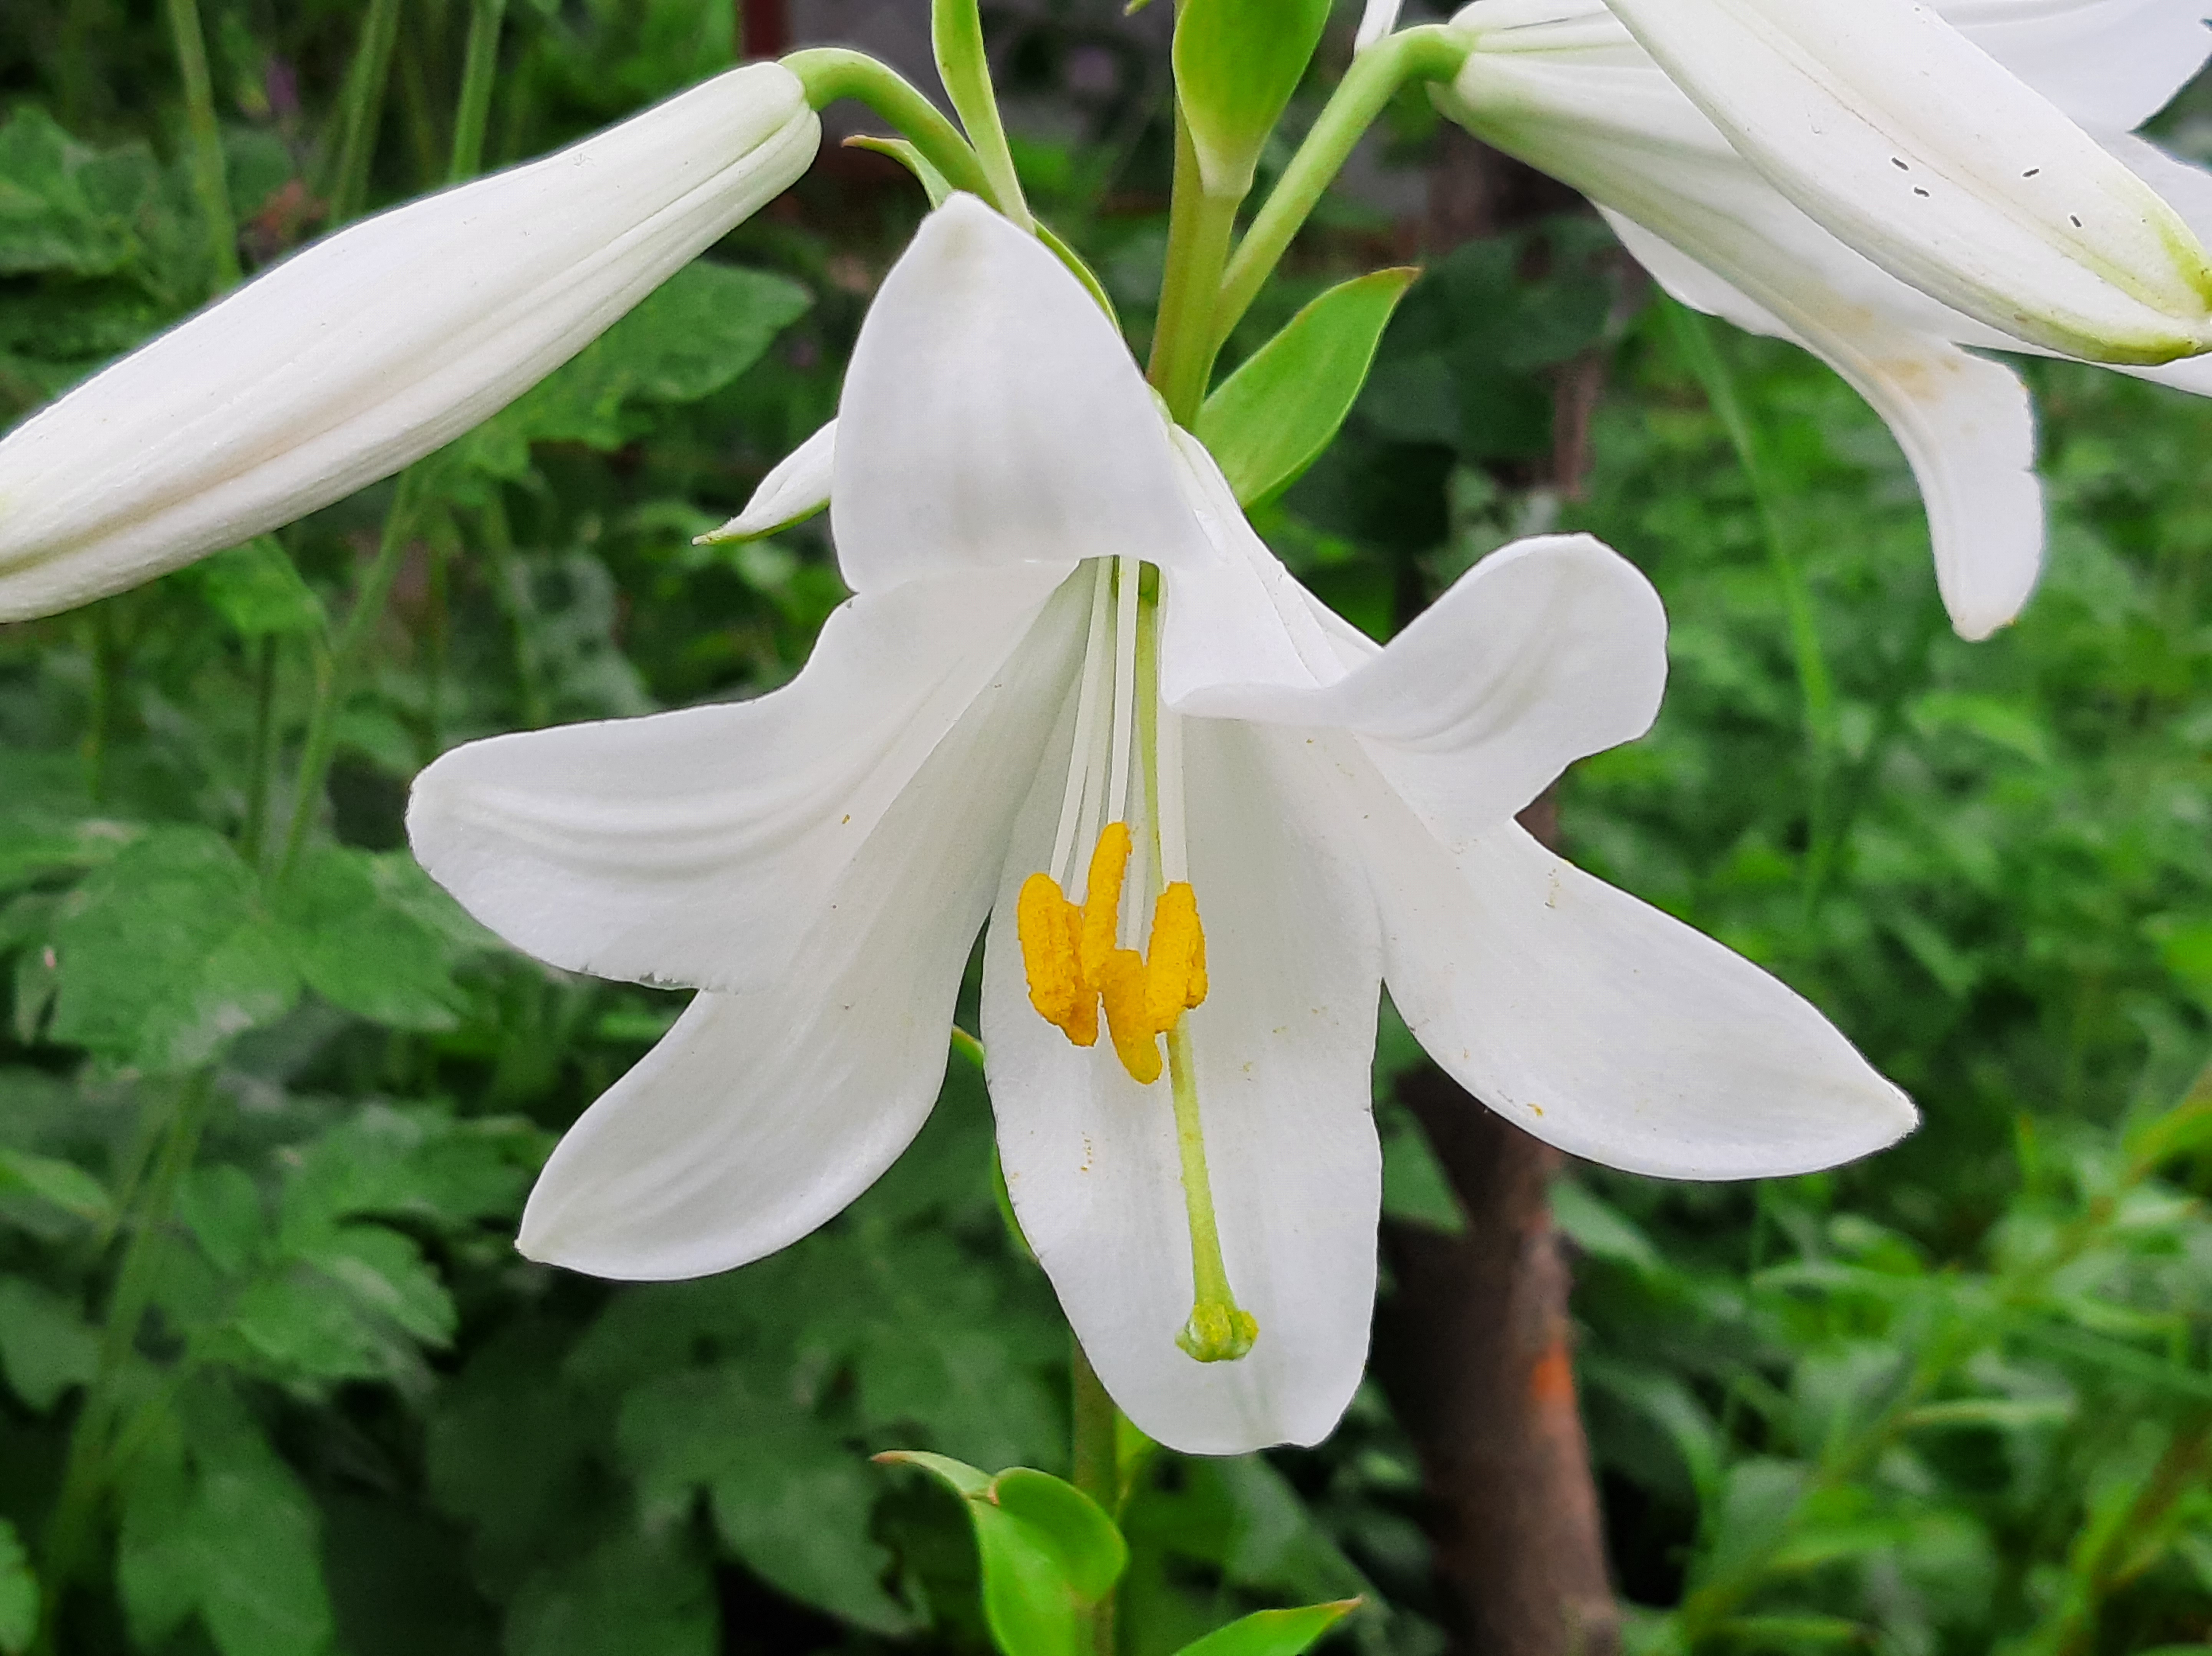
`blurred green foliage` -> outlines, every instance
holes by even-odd
[[[974,1543],[957,1496],[866,1455],[890,1447],[1066,1471],[1067,1345],[1048,1288],[1000,1221],[981,1079],[960,1056],[922,1139],[851,1211],[787,1252],[720,1279],[617,1288],[523,1263],[510,1245],[523,1194],[556,1134],[672,1021],[678,997],[551,972],[501,948],[422,879],[400,848],[405,783],[446,746],[491,731],[762,691],[789,678],[842,592],[818,524],[737,549],[691,545],[828,414],[865,298],[921,208],[912,186],[830,168],[681,277],[538,391],[420,469],[408,553],[296,868],[272,880],[312,690],[396,493],[389,484],[134,594],[0,638],[0,1653],[27,1651],[58,1603],[57,1650],[234,1656],[704,1656],[705,1652],[986,1648]],[[1565,836],[1582,861],[1771,965],[1808,993],[1923,1104],[1923,1132],[1870,1166],[1764,1187],[1676,1186],[1578,1169],[1556,1196],[1578,1263],[1583,1382],[1617,1569],[1638,1649],[2112,1656],[2212,1640],[2212,1090],[2193,1080],[2212,1041],[2212,635],[2205,618],[2212,410],[2117,376],[2039,364],[2054,528],[2047,583],[2020,626],[1971,647],[1944,626],[1911,479],[1879,423],[1832,377],[1788,348],[1715,334],[1716,360],[1755,430],[1778,551],[1700,366],[1595,221],[1568,217],[1450,253],[1407,295],[1337,446],[1257,521],[1304,579],[1378,636],[1513,534],[1588,527],[1650,572],[1673,613],[1673,687],[1652,737],[1579,767],[1562,789]],[[0,401],[18,413],[198,303],[212,284],[160,21],[106,0],[16,7],[0,29]],[[1417,1465],[1372,1390],[1322,1449],[1212,1463],[1152,1455],[1125,1507],[1124,1649],[1160,1656],[1266,1604],[1364,1597],[1333,1641],[1375,1656],[1439,1649]],[[1083,50],[1114,65],[1071,97],[1087,137],[1017,146],[1040,210],[1086,252],[1139,336],[1161,258],[1162,82],[1094,17],[1073,6],[1023,27],[1007,64],[1035,97]],[[249,269],[316,230],[356,4],[204,5]],[[494,105],[492,159],[532,155],[732,60],[726,3],[516,3]],[[408,0],[371,193],[390,200],[442,176],[465,7]],[[1383,226],[1343,206],[1238,338],[1245,352],[1372,247]],[[1407,1117],[1384,1111],[1394,1223],[1463,1224]],[[1779,569],[1798,570],[1831,693],[1811,706]],[[1377,1095],[1417,1054],[1386,1038]],[[1582,466],[1574,417],[1601,387]]]

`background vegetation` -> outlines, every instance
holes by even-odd
[[[828,413],[866,297],[922,206],[911,186],[836,160],[511,411],[410,475],[143,590],[0,637],[0,1652],[566,1656],[983,1647],[966,1525],[951,1499],[864,1457],[894,1446],[1065,1471],[1066,1340],[1046,1284],[1007,1239],[991,1194],[988,1105],[960,1056],[921,1142],[845,1217],[759,1266],[696,1283],[620,1289],[523,1263],[510,1241],[531,1173],[562,1128],[673,1020],[678,997],[547,971],[474,929],[409,862],[399,824],[407,780],[447,745],[491,731],[758,692],[790,676],[842,590],[817,529],[732,551],[690,545]],[[1944,625],[1911,478],[1877,421],[1816,363],[1656,304],[1593,221],[1570,216],[1431,259],[1341,444],[1261,526],[1295,569],[1378,636],[1488,549],[1533,527],[1589,527],[1650,572],[1674,615],[1672,691],[1653,737],[1577,768],[1561,791],[1563,835],[1577,858],[1789,977],[1920,1099],[1928,1124],[1902,1148],[1840,1174],[1741,1188],[1673,1185],[1578,1168],[1554,1198],[1577,1250],[1583,1396],[1632,1644],[1655,1651],[2139,1653],[2212,1641],[2212,1085],[2192,1081],[2212,1044],[2212,409],[2112,374],[2037,365],[2054,526],[2050,576],[2021,624],[1974,647]],[[139,0],[20,0],[0,17],[0,411],[12,417],[204,301],[222,279],[188,146],[167,16]],[[1365,1593],[1337,1647],[1415,1656],[1441,1649],[1413,1454],[1373,1390],[1322,1449],[1211,1463],[1158,1454],[1130,1506],[1127,1652],[1151,1656],[1255,1605]],[[467,11],[457,0],[404,0],[382,118],[349,150],[343,117],[365,15],[356,0],[208,0],[204,14],[240,252],[250,274],[360,200],[394,200],[444,179]],[[1008,26],[1010,73],[1064,106],[1073,139],[1022,148],[1034,198],[1097,262],[1139,336],[1164,240],[1159,68],[1078,8]],[[728,0],[515,0],[490,114],[489,163],[530,156],[732,60]],[[1395,1223],[1465,1225],[1391,1083],[1419,1055],[1398,1030],[1378,1063]],[[1301,254],[1310,284],[1389,247],[1389,223],[1346,204]],[[1583,468],[1559,485],[1559,399],[1601,387]],[[354,608],[389,536],[405,547],[388,609]],[[1397,139],[1417,162],[1427,120],[1409,104]]]

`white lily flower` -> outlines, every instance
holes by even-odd
[[[2137,307],[2142,360],[2188,346],[2195,323],[2162,338],[2150,322],[2159,292],[2185,311],[2199,279],[2175,220],[2212,229],[2212,180],[2127,135],[2194,72],[2211,47],[2200,0],[1950,0],[1937,8],[1956,27],[1917,14],[1906,32],[1884,35],[1893,4],[1826,8],[1777,0],[1704,0],[1680,12],[1620,0],[1478,0],[1454,19],[1478,44],[1444,106],[1479,136],[1580,189],[1601,207],[1633,253],[1676,299],[1751,330],[1792,340],[1826,359],[1882,414],[1911,461],[1927,504],[1940,588],[1958,631],[1979,639],[2013,619],[2035,586],[2044,544],[2033,408],[2015,373],[1960,347],[2064,354],[2050,324],[2061,293],[2073,294],[2074,331],[2119,337],[2126,306]],[[2095,247],[2057,234],[2041,206],[2031,212],[1989,175],[1987,141],[1946,131],[1952,120],[1980,122],[2008,143],[2048,139],[2012,182],[2034,189],[2061,176]],[[2207,358],[2128,370],[2197,390],[2212,389]],[[1693,62],[1692,14],[1713,22],[1725,50],[1706,64]],[[2094,326],[2096,290],[2064,279],[2068,269],[2107,276],[2115,308]],[[2049,277],[2046,305],[1990,303],[2006,280],[2030,287]],[[2002,81],[2004,98],[1966,96],[1942,78],[1965,66],[1985,92]],[[1631,33],[1631,24],[1667,44],[1680,83]],[[2098,159],[2149,181],[2140,192],[2114,183]],[[1722,80],[1757,93],[1723,109]],[[1806,42],[1851,35],[1828,57]],[[1869,101],[1847,120],[1845,103],[1863,93]],[[1973,230],[1965,246],[1946,240],[1953,227]],[[1724,133],[1707,110],[1734,116]]]
[[[988,917],[981,1026],[1006,1183],[1022,1224],[1107,1388],[1140,1428],[1184,1451],[1226,1453],[1326,1435],[1359,1380],[1375,1287],[1381,1164],[1368,1090],[1381,983],[1437,1061],[1497,1111],[1575,1154],[1656,1174],[1711,1179],[1802,1172],[1864,1154],[1910,1130],[1913,1110],[1809,1004],[1748,962],[1543,849],[1512,819],[1571,759],[1638,735],[1655,715],[1664,674],[1664,614],[1647,581],[1586,536],[1528,540],[1486,558],[1386,648],[1371,644],[1304,591],[1252,533],[1206,450],[1166,424],[1117,333],[1057,259],[969,196],[933,214],[881,287],[855,346],[836,428],[831,528],[852,600],[832,617],[799,679],[759,700],[491,739],[447,753],[417,779],[408,822],[417,856],[473,913],[524,949],[568,969],[702,988],[672,1032],[562,1139],[529,1201],[520,1245],[530,1256],[622,1279],[685,1277],[742,1265],[818,1227],[876,1178],[919,1129],[939,1088],[963,966]]]
[[[117,591],[299,517],[409,465],[497,411],[579,351],[663,281],[796,180],[818,148],[819,125],[796,77],[776,64],[756,64],[729,71],[562,152],[376,216],[307,248],[69,393],[0,441],[0,621],[48,613]]]

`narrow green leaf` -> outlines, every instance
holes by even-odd
[[[183,579],[198,587],[204,597],[240,638],[320,632],[328,620],[321,600],[304,581],[274,537],[265,535],[215,554],[179,573]]]
[[[93,1177],[70,1163],[0,1146],[0,1192],[18,1191],[30,1194],[87,1222],[98,1222],[110,1215],[112,1203],[106,1189]]]
[[[1240,502],[1249,507],[1273,498],[1294,482],[1328,447],[1364,386],[1384,328],[1419,271],[1402,267],[1376,271],[1333,288],[1309,304],[1206,399],[1195,431],[1216,460]]]
[[[1363,1602],[1353,1598],[1297,1608],[1271,1610],[1252,1613],[1182,1647],[1176,1656],[1299,1656],[1338,1622]]]
[[[992,1482],[990,1476],[974,1467],[945,1456],[920,1451],[890,1451],[872,1457],[878,1464],[913,1465],[936,1476],[964,1498],[977,1499],[985,1496]]]
[[[866,149],[886,155],[906,167],[924,187],[932,210],[941,207],[953,192],[943,174],[923,156],[918,147],[908,140],[860,134],[844,138],[843,147]]]
[[[1305,72],[1331,9],[1329,0],[1186,0],[1177,21],[1172,55],[1179,100],[1199,157],[1205,190],[1209,196],[1240,198],[1250,191],[1256,161]]]

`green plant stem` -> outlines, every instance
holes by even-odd
[[[88,799],[96,807],[105,803],[108,753],[112,745],[118,670],[118,652],[113,633],[113,612],[110,604],[94,605],[86,614],[80,629],[88,660],[88,673],[86,728],[82,752]]]
[[[110,1440],[121,1400],[120,1388],[156,1285],[176,1196],[194,1160],[214,1093],[211,1072],[201,1069],[186,1077],[179,1088],[149,1175],[143,1186],[110,1298],[102,1331],[96,1370],[73,1426],[59,1493],[44,1537],[40,1574],[46,1589],[33,1656],[55,1656],[65,1589],[76,1577],[96,1529],[101,1503],[117,1466]]]
[[[380,122],[399,19],[400,0],[369,0],[345,87],[340,126],[341,136],[330,195],[329,226],[334,229],[359,215],[366,200],[368,176]]]
[[[1390,34],[1356,58],[1255,217],[1225,271],[1214,311],[1212,344],[1217,351],[1229,337],[1370,126],[1404,85],[1414,81],[1449,81],[1456,76],[1473,48],[1467,39],[1442,26],[1424,24]]]
[[[977,0],[933,0],[932,21],[933,45],[943,84],[964,128],[990,190],[989,198],[1005,216],[1026,231],[1034,225],[1023,196],[992,86]]]
[[[811,106],[818,111],[842,98],[851,98],[867,105],[906,137],[953,187],[991,200],[993,186],[975,150],[948,119],[921,93],[892,70],[864,54],[843,47],[804,49],[781,60],[784,67],[800,79]]]
[[[262,637],[255,647],[254,670],[255,713],[249,758],[247,791],[240,841],[241,855],[249,865],[258,867],[267,847],[269,820],[275,786],[277,641],[273,636]]]
[[[1186,428],[1195,425],[1218,346],[1213,324],[1216,301],[1242,197],[1210,196],[1204,189],[1197,154],[1180,112],[1176,122],[1176,157],[1166,265],[1147,377],[1166,402],[1172,418]]]
[[[1781,524],[1775,487],[1735,378],[1702,314],[1662,295],[1658,301],[1679,348],[1692,369],[1726,435],[1751,490],[1766,554],[1782,598],[1801,701],[1808,771],[1808,835],[1801,923],[1809,926],[1832,872],[1838,848],[1834,794],[1840,743],[1833,682],[1820,641],[1808,584]]]
[[[1088,1360],[1079,1339],[1071,1335],[1072,1482],[1118,1521],[1122,1494],[1119,1459],[1120,1426],[1118,1410]],[[1079,1643],[1086,1638],[1092,1656],[1115,1656],[1115,1594],[1109,1593],[1099,1604],[1079,1613]]]
[[[411,469],[400,474],[385,519],[377,554],[362,574],[353,602],[336,637],[318,660],[314,695],[297,773],[287,831],[275,873],[281,882],[295,866],[318,813],[335,750],[338,717],[355,685],[362,660],[379,625],[405,552],[416,507],[420,473]]]
[[[499,49],[506,0],[472,0],[460,91],[456,110],[448,181],[457,183],[474,177],[481,169],[493,88],[497,74]]]
[[[216,291],[234,286],[240,277],[234,212],[228,186],[226,163],[217,119],[203,27],[196,0],[167,0],[167,18],[185,98],[191,147],[192,183],[204,225]]]

